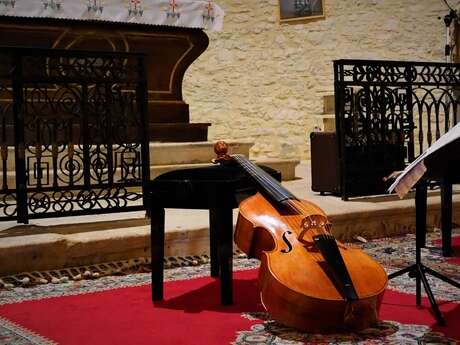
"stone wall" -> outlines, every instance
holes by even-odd
[[[333,94],[333,60],[343,58],[384,59],[426,61],[444,61],[445,28],[443,22],[437,18],[448,13],[441,0],[326,0],[326,19],[312,22],[279,25],[278,20],[278,0],[217,0],[226,12],[224,30],[220,32],[209,32],[211,46],[188,71],[184,83],[184,99],[191,105],[191,122],[211,122],[210,140],[221,138],[248,139],[256,143],[251,152],[252,157],[300,158],[305,159],[309,157],[309,134],[315,126],[320,125],[323,108],[323,96]]]

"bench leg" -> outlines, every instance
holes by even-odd
[[[153,207],[150,209],[151,223],[151,276],[152,282],[151,286],[152,292],[152,301],[158,301],[163,299],[164,261],[164,244],[165,232],[164,228],[165,212],[163,208],[157,208]]]
[[[442,243],[442,250],[443,256],[447,257],[452,256],[452,246],[451,242],[452,228],[452,184],[447,181],[443,181],[441,184],[441,221]]]
[[[217,208],[209,210],[214,214],[214,229],[212,230],[219,234],[218,253],[219,259],[221,294],[221,303],[224,305],[231,305],[233,302],[233,284],[232,280],[233,262],[233,212],[232,208]]]
[[[209,211],[209,218],[210,240],[210,255],[211,277],[219,277],[220,272],[219,271],[220,267],[219,262],[219,246],[220,240],[219,235],[220,233],[218,228],[219,226],[217,222],[219,216],[215,210],[211,208]]]

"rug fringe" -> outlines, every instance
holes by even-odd
[[[29,287],[42,284],[47,284],[51,283],[56,284],[82,280],[95,279],[105,276],[116,275],[124,275],[136,273],[145,273],[151,271],[151,257],[142,257],[139,258],[110,262],[74,267],[51,270],[26,272],[0,277],[0,289],[12,289],[16,287]],[[165,257],[164,264],[165,269],[175,268],[179,267],[196,266],[209,263],[210,259],[208,255],[193,255],[189,256],[183,256]],[[238,250],[234,252],[234,257],[239,258],[245,258],[246,254]]]

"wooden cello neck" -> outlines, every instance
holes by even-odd
[[[293,200],[297,199],[293,194],[281,185],[278,181],[265,171],[261,168],[242,155],[238,154],[232,156],[235,162],[250,175],[263,191],[264,193],[271,201],[281,205],[288,200]]]
[[[217,156],[213,161],[215,163],[227,163],[232,161],[237,163],[244,171],[250,175],[268,198],[273,202],[279,205],[281,205],[288,200],[297,200],[297,198],[268,173],[241,154],[228,155],[228,145],[222,141],[218,141],[214,146],[214,150]]]

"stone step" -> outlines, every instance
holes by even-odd
[[[289,181],[295,179],[295,168],[300,162],[299,160],[279,159],[261,159],[254,161],[258,164],[268,166],[282,173],[282,181]],[[163,165],[151,165],[150,170],[150,178],[152,179],[166,172],[178,169],[194,168],[199,167],[209,166],[211,163],[195,163],[193,164],[185,164]]]
[[[261,159],[256,161],[257,164],[265,165],[274,169],[282,173],[282,181],[289,181],[295,179],[295,168],[300,162],[299,160],[279,159]],[[175,164],[153,165],[150,166],[150,179],[153,179],[166,172],[179,169],[185,169],[190,168],[203,167],[213,165],[212,163],[184,163],[182,164]],[[12,171],[7,171],[7,181],[9,188],[14,188],[15,184],[15,173]],[[53,177],[52,171],[48,177],[51,182]],[[119,176],[119,174],[115,176]]]
[[[148,134],[151,141],[162,142],[191,142],[208,141],[208,129],[211,125],[211,123],[191,123],[187,122],[165,123],[155,123],[149,122]],[[14,146],[14,126],[10,124],[7,124],[1,127],[5,130],[6,136],[6,142],[8,146]],[[73,126],[72,134],[73,138],[80,138],[80,129],[78,124]],[[25,140],[27,141],[34,141],[34,137]],[[41,142],[44,144],[51,145],[51,142]],[[25,133],[26,137],[27,138],[28,133]]]
[[[335,95],[333,94],[329,95],[327,95],[323,96],[323,114],[335,114]]]
[[[65,267],[78,266],[150,256],[150,233],[149,220],[145,218],[145,212],[126,213],[47,219],[33,219],[30,225],[19,225],[13,222],[0,223],[0,276],[27,271],[57,269]],[[310,165],[304,162],[297,168],[297,175],[301,178],[282,184],[299,198],[309,200],[323,209],[333,224],[332,230],[334,235],[341,240],[350,241],[356,236],[367,238],[385,237],[415,231],[415,215],[413,193],[401,201],[394,195],[356,198],[352,201],[344,201],[334,196],[322,196],[310,190]],[[208,211],[202,210],[166,209],[165,256],[201,255],[209,252]],[[440,213],[441,209],[439,191],[429,192],[427,222],[429,229],[440,225]],[[460,195],[457,191],[453,197],[453,223],[460,224]],[[237,210],[235,210],[234,221],[235,223]]]
[[[282,173],[282,181],[290,181],[296,179],[296,167],[300,164],[300,160],[290,159],[258,159],[255,160],[257,164],[264,165],[272,168]]]
[[[160,143],[154,142],[150,143],[150,165],[167,165],[193,163],[210,163],[212,159],[217,155],[214,152],[214,141],[204,141],[202,142],[192,142]],[[255,144],[251,141],[231,140],[226,140],[226,142],[229,146],[229,154],[242,154],[249,158],[249,150]]]
[[[217,155],[214,152],[214,142],[210,141],[202,141],[200,142],[177,142],[171,143],[151,142],[149,146],[150,158],[150,165],[167,165],[192,163],[210,163],[212,159]],[[255,144],[251,141],[231,140],[225,140],[229,146],[229,154],[242,154],[249,158],[249,149]],[[7,171],[14,171],[14,147],[9,146],[7,152]],[[49,151],[44,151],[42,161],[52,164]],[[33,156],[30,152],[26,152],[26,160],[30,159],[34,161]],[[65,149],[63,153],[58,155],[58,161],[62,155],[68,154]]]
[[[151,140],[163,142],[193,142],[206,141],[208,137],[208,128],[212,125],[209,123],[149,123],[149,133]]]
[[[335,119],[335,115],[333,114],[325,114],[316,116],[315,115],[316,121],[319,125],[318,127],[322,130],[320,131],[329,132],[335,132],[336,130]]]
[[[332,93],[331,95],[323,95],[323,110],[322,114],[314,116],[316,125],[315,126],[315,130],[318,130],[326,132],[333,132],[336,130],[335,121],[335,97]]]
[[[212,164],[211,161],[216,156],[214,152],[214,142],[208,141],[203,142],[167,143],[150,142],[150,163],[151,167],[150,171],[152,179],[167,171],[204,166]],[[283,180],[291,180],[295,178],[295,167],[299,164],[299,160],[277,159],[260,159],[256,163],[266,165],[281,172]],[[254,144],[250,141],[234,140],[225,140],[229,146],[229,154],[242,154],[248,157],[250,149]],[[15,184],[14,163],[14,149],[10,146],[8,157],[8,166],[7,178],[9,187],[13,189]],[[48,179],[52,182],[52,172],[51,170]],[[44,156],[43,161],[49,159]]]

